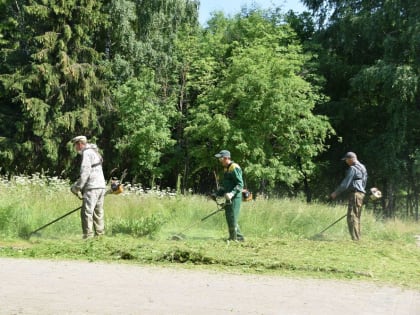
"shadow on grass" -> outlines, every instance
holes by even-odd
[[[204,241],[217,240],[218,238],[207,236],[188,236],[182,233],[171,233],[171,236],[168,237],[168,240],[180,241],[189,240],[200,241]]]
[[[307,238],[308,240],[315,241],[329,242],[333,242],[336,241],[336,240],[332,238],[328,238],[328,237],[321,233],[319,233]]]

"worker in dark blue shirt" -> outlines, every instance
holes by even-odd
[[[344,160],[349,167],[346,172],[345,177],[335,191],[331,194],[331,198],[334,199],[340,194],[347,191],[349,194],[347,218],[348,229],[352,239],[352,240],[359,241],[361,236],[360,231],[360,226],[361,212],[364,198],[366,193],[367,173],[366,167],[358,161],[357,156],[354,152],[347,152],[341,160]]]

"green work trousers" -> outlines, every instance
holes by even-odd
[[[349,198],[348,205],[347,218],[347,222],[350,235],[352,239],[356,241],[360,240],[361,236],[361,232],[360,225],[361,216],[363,201],[365,194],[360,192],[351,192]]]
[[[232,240],[237,241],[235,240],[243,241],[244,239],[239,227],[238,222],[240,211],[241,204],[242,200],[242,196],[239,194],[240,195],[236,197],[231,200],[231,202],[227,202],[225,208],[225,214],[228,227],[229,235],[229,240]]]

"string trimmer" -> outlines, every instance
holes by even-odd
[[[226,202],[220,203],[217,202],[217,200],[213,199],[216,203],[218,208],[218,209],[202,218],[200,220],[193,223],[185,228],[179,233],[174,235],[169,239],[174,240],[182,240],[185,236],[182,234],[185,232],[195,226],[199,224],[207,219],[221,211],[223,211],[225,210]]]
[[[75,212],[81,209],[83,207],[81,206],[77,208],[76,208],[65,214],[46,224],[29,233],[28,238],[28,239],[34,234],[41,230],[58,221]]]
[[[320,232],[312,236],[310,239],[315,239],[323,236],[321,235],[327,230],[336,224],[347,216],[347,214],[346,214],[341,217],[325,228]]]
[[[123,178],[127,174],[125,170],[122,177],[120,181],[116,179],[112,180],[110,189],[106,191],[106,195],[109,194],[119,194],[123,192],[124,190],[123,185],[121,182]],[[28,238],[28,239],[33,235],[39,231],[62,219],[75,212],[81,209],[83,207],[81,206],[77,208],[76,208],[46,224],[40,227],[26,235],[24,236]],[[76,196],[81,200],[83,200],[81,193],[79,192]]]

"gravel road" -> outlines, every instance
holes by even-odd
[[[312,279],[293,279],[275,276],[245,275],[189,270],[131,265],[81,262],[0,258],[0,314],[38,314],[48,315],[65,314],[131,314],[152,315],[165,314],[178,315],[199,314],[248,314],[323,315],[420,315],[420,291],[409,290],[357,281],[335,281]]]

